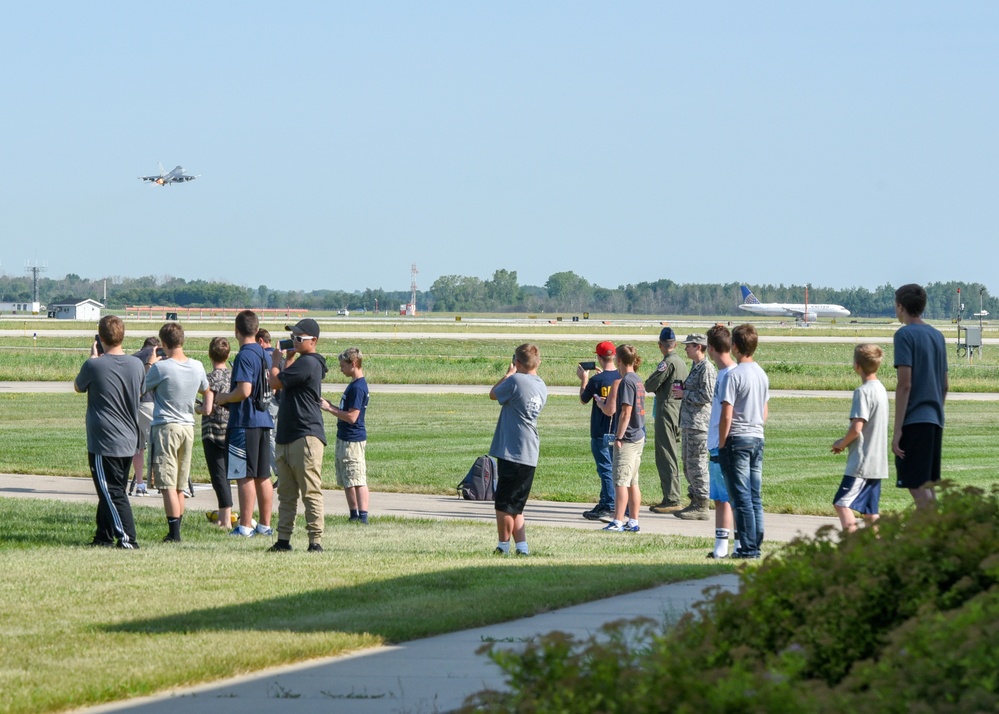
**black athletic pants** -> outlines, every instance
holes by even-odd
[[[131,467],[132,457],[111,457],[88,453],[89,465],[99,501],[96,519],[96,533],[93,541],[94,545],[111,546],[117,541],[119,547],[130,549],[138,547],[133,517],[127,493],[128,476]]]

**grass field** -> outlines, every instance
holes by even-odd
[[[321,352],[331,358],[348,346],[358,346],[365,356],[365,370],[369,381],[375,384],[492,384],[504,374],[513,349],[520,341],[439,339],[397,337],[382,339],[363,338],[354,341],[328,340],[320,343]],[[851,366],[853,343],[768,343],[764,337],[755,357],[768,373],[772,389],[801,389],[852,390],[858,383]],[[73,338],[45,337],[34,347],[32,338],[3,338],[4,349],[0,349],[0,381],[71,381],[89,354],[89,345]],[[592,359],[592,344],[566,340],[541,342],[542,363],[539,374],[552,386],[578,386],[575,370],[579,360]],[[949,368],[952,391],[991,392],[999,390],[999,350],[988,350],[972,363],[958,358],[952,349]],[[643,360],[639,373],[646,375],[661,358],[654,336],[636,345]],[[895,371],[891,368],[893,349],[890,337],[875,339],[886,352],[881,378],[889,390],[895,387]],[[190,337],[185,350],[210,368],[207,354],[209,338]],[[325,381],[330,384],[346,383],[334,364]],[[140,348],[141,340],[129,338],[124,345],[129,353]]]
[[[369,483],[374,490],[450,494],[477,456],[487,452],[500,407],[483,396],[447,395],[374,395],[367,414]],[[846,460],[829,452],[830,444],[846,432],[849,399],[776,399],[771,400],[767,434],[763,493],[765,508],[774,513],[831,514],[830,502]],[[55,394],[0,394],[0,472],[88,476],[84,419],[86,396]],[[596,478],[589,450],[588,410],[573,397],[551,396],[540,418],[541,458],[533,492],[535,498],[593,503],[597,494]],[[964,484],[986,487],[999,481],[994,466],[994,435],[999,425],[999,413],[994,404],[979,402],[949,402],[943,454],[945,476]],[[647,443],[641,471],[644,500],[653,504],[661,497],[651,438]],[[882,506],[887,511],[909,506],[911,499],[892,487],[883,489]],[[203,456],[196,448],[193,469],[196,480],[208,482]],[[324,466],[324,486],[334,488],[331,448]]]
[[[79,546],[93,532],[93,506],[0,498],[0,599],[0,714],[54,711],[142,695],[173,686],[209,681],[266,667],[503,621],[673,581],[704,577],[733,569],[727,562],[704,563],[708,539],[644,535],[636,538],[532,526],[530,559],[491,556],[495,536],[492,525],[380,519],[364,530],[341,519],[328,518],[324,554],[304,553],[304,535],[293,553],[268,554],[269,539],[233,540],[211,527],[205,519],[193,517],[184,525],[185,541],[178,545],[161,545],[162,513],[157,507],[135,509],[141,551],[128,552]],[[489,607],[468,606],[488,601]]]

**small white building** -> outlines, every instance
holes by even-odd
[[[24,302],[0,302],[0,313],[29,314],[39,314],[40,310],[40,302],[35,302],[28,301]]]
[[[101,317],[101,311],[104,306],[100,303],[93,299],[75,300],[70,300],[49,304],[48,309],[51,316],[60,319],[87,321],[98,321]]]

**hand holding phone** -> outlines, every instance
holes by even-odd
[[[586,371],[592,371],[596,369],[596,363],[593,361],[585,361],[583,362],[579,362],[579,366]]]
[[[94,341],[96,353],[97,356],[104,354],[103,344],[101,343],[99,333],[94,335]]]

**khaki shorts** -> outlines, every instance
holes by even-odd
[[[144,403],[140,402],[138,414],[138,422],[139,440],[137,448],[137,453],[146,449],[148,445],[150,437],[151,424],[153,416],[154,406],[153,402]]]
[[[366,441],[356,442],[348,442],[337,439],[335,447],[335,462],[336,476],[338,485],[344,488],[366,486]]]
[[[194,425],[169,423],[152,427],[150,437],[150,470],[154,487],[158,489],[183,491],[188,489],[194,438]]]
[[[634,442],[622,442],[620,447],[615,446],[613,452],[612,473],[615,486],[620,487],[638,486],[641,460],[644,447],[645,439]]]

